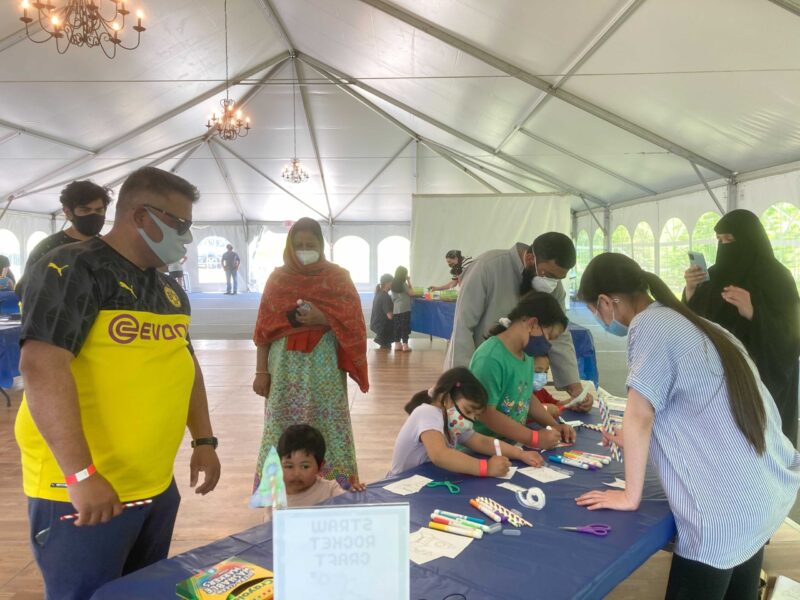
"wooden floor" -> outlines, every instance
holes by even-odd
[[[205,375],[213,424],[220,441],[219,453],[222,464],[222,478],[216,491],[205,497],[197,497],[188,486],[189,443],[187,439],[176,460],[176,476],[183,498],[172,545],[172,554],[180,553],[260,523],[263,515],[247,507],[262,429],[263,403],[250,389],[255,355],[251,341],[195,341],[194,345]],[[415,351],[405,355],[371,350],[369,355],[371,387],[369,394],[362,394],[350,383],[351,410],[360,476],[366,482],[381,479],[389,468],[394,438],[404,420],[403,405],[414,392],[430,387],[438,376],[443,358],[442,343],[416,339],[411,341]],[[12,408],[0,407],[0,600],[31,600],[42,598],[42,582],[28,545],[26,502],[22,493],[18,449],[13,438],[13,423],[22,393],[19,388],[12,391]],[[660,551],[607,597],[617,600],[662,598],[671,555]],[[800,531],[787,522],[766,549],[766,568],[771,575],[781,573],[800,581]]]

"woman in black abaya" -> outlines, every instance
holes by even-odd
[[[722,326],[733,334],[744,344],[757,367],[762,380],[775,401],[781,415],[783,432],[797,447],[798,419],[798,359],[800,355],[800,299],[791,273],[775,257],[766,232],[757,216],[748,210],[735,210],[726,214],[715,226],[718,242],[716,263],[707,270],[711,281],[703,282],[705,275],[699,267],[691,267],[685,274],[684,302],[696,313]]]

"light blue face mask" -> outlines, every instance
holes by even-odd
[[[625,337],[628,333],[628,327],[616,320],[614,308],[612,303],[612,320],[611,324],[607,324],[600,318],[599,312],[595,312],[595,317],[597,321],[607,333],[620,337]]]
[[[534,391],[539,391],[544,388],[547,382],[547,373],[534,373],[533,380],[533,387]]]
[[[161,261],[164,264],[169,264],[180,260],[186,253],[186,245],[191,243],[193,239],[191,232],[189,231],[182,235],[177,233],[176,231],[162,222],[150,209],[145,207],[151,218],[162,232],[162,240],[158,242],[153,241],[142,228],[136,228],[139,234],[148,246]]]

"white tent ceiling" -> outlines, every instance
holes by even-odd
[[[66,181],[86,177],[117,187],[128,172],[150,162],[176,171],[201,188],[198,221],[283,221],[305,216],[346,221],[408,221],[419,173],[435,174],[438,182],[425,188],[447,193],[494,190],[504,192],[560,190],[582,195],[595,205],[611,205],[699,183],[692,161],[709,181],[800,159],[800,17],[779,5],[787,0],[395,0],[229,0],[231,97],[246,102],[254,127],[247,138],[224,144],[205,137],[205,119],[224,95],[223,0],[145,0],[148,27],[139,48],[108,60],[99,51],[76,47],[60,57],[51,43],[35,45],[19,34],[18,1],[4,0],[0,6],[0,195],[15,194],[11,209],[48,213],[58,209],[58,191]],[[284,185],[279,172],[292,153],[292,84],[296,72],[301,82],[297,100],[297,154],[312,176],[305,185]],[[584,208],[577,197],[573,209]]]

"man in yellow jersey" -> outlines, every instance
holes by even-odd
[[[187,297],[175,281],[155,269],[182,257],[191,238],[192,203],[198,199],[197,189],[181,177],[148,166],[133,173],[121,187],[113,229],[106,236],[52,250],[33,266],[24,295],[21,368],[27,390],[16,420],[15,433],[21,450],[24,490],[29,499],[29,515],[34,555],[44,577],[47,599],[87,599],[106,582],[166,557],[180,499],[173,476],[174,459],[187,426],[192,437],[190,484],[195,487],[201,470],[205,478],[195,492],[205,494],[215,489],[220,471],[202,374],[188,336],[190,309]],[[148,504],[126,508],[122,504],[151,499]],[[77,519],[61,521],[59,517],[77,512]]]

